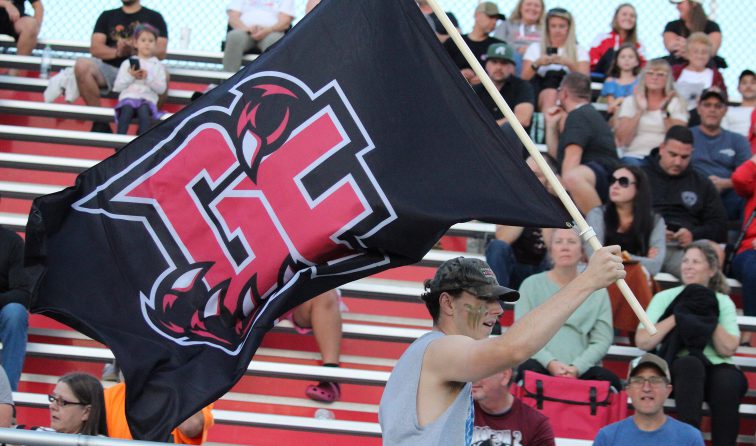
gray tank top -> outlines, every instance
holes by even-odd
[[[379,417],[383,438],[383,444],[387,446],[402,446],[406,445],[419,446],[471,446],[474,419],[471,392],[471,383],[466,383],[450,406],[436,420],[425,426],[419,427],[417,413],[417,397],[420,374],[425,352],[429,343],[445,335],[441,332],[433,331],[422,336],[412,343],[396,364],[386,385],[380,404]]]

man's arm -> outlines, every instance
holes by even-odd
[[[96,32],[92,34],[90,49],[91,56],[104,60],[110,60],[115,59],[119,56],[117,47],[110,47],[106,45],[106,35],[102,33]]]
[[[205,420],[202,411],[199,411],[181,423],[178,427],[182,434],[189,438],[193,438],[197,437],[202,434],[204,428]]]
[[[561,174],[564,175],[571,170],[577,167],[581,164],[583,149],[578,145],[574,144],[570,144],[565,147],[564,156],[561,168]]]
[[[514,114],[523,127],[527,127],[531,124],[532,116],[534,111],[534,107],[532,103],[521,103],[516,105],[513,111]]]
[[[40,27],[41,27],[43,21],[44,15],[44,8],[42,2],[42,0],[39,0],[31,4],[34,11],[34,18],[37,22]]]
[[[495,235],[495,239],[503,241],[511,245],[513,243],[519,238],[523,231],[523,227],[510,226],[500,225],[496,225]]]
[[[234,29],[249,31],[249,27],[246,26],[241,20],[241,11],[229,10],[228,9],[227,14],[229,18],[228,23],[231,28]]]
[[[541,349],[591,293],[625,277],[625,272],[622,266],[619,246],[610,246],[598,250],[591,259],[585,271],[559,291],[551,298],[514,323],[502,336],[480,340],[474,340],[465,336],[446,336],[431,343],[427,349],[423,363],[422,375],[431,374],[436,380],[448,382],[471,382],[491,375],[506,368],[519,365]]]

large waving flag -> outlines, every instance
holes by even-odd
[[[451,224],[472,219],[513,225],[564,226],[569,217],[552,199],[523,162],[519,146],[507,141],[444,51],[413,0],[326,0],[253,64],[103,162],[78,176],[75,187],[35,200],[27,231],[27,262],[44,268],[32,310],[60,320],[111,347],[128,381],[127,412],[134,437],[161,441],[181,421],[224,394],[243,374],[254,353],[278,316],[321,292],[379,271],[419,261]]]

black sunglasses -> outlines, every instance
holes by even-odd
[[[630,180],[629,178],[624,176],[620,177],[615,177],[613,175],[609,181],[609,185],[611,186],[616,182],[618,182],[621,187],[626,188],[633,184],[635,184],[635,182]]]

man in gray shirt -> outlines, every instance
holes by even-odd
[[[484,261],[459,257],[441,264],[433,279],[425,282],[426,292],[422,296],[434,321],[433,331],[422,336],[411,345],[398,361],[385,388],[379,411],[384,444],[393,446],[412,445],[470,445],[472,441],[473,419],[471,383],[521,363],[540,350],[590,294],[625,276],[618,245],[600,249],[592,257],[585,271],[564,287],[548,301],[533,310],[515,323],[500,337],[488,338],[495,323],[503,311],[500,301],[513,301],[519,297],[517,292],[498,285],[494,274]]]

